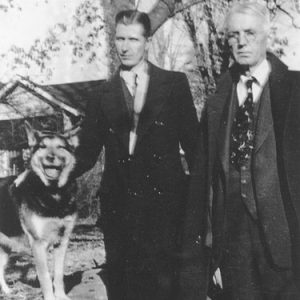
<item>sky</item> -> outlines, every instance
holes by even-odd
[[[73,38],[77,34],[82,40],[86,39],[90,29],[87,25],[81,30],[75,32],[73,27],[75,10],[80,4],[89,1],[98,9],[96,12],[103,16],[103,10],[100,5],[101,1],[89,0],[13,0],[14,8],[7,11],[0,10],[0,82],[7,82],[16,74],[30,77],[33,81],[43,84],[51,84],[82,81],[103,79],[107,78],[109,69],[108,50],[104,32],[98,36],[101,46],[96,48],[97,58],[93,63],[88,64],[85,54],[80,58],[77,57],[74,64],[73,48],[69,44],[61,45],[58,52],[51,56],[51,60],[47,64],[47,68],[53,72],[50,77],[37,66],[30,64],[30,69],[21,66],[15,63],[16,54],[9,51],[12,46],[21,47],[27,52],[36,38],[43,40],[48,34],[49,29],[53,29],[56,34],[61,37],[63,41]],[[300,38],[299,29],[291,27],[291,19],[283,14],[279,14],[275,20],[279,35],[288,39],[288,45],[285,49],[285,55],[281,59],[292,69],[300,70]],[[136,2],[136,5],[139,1],[139,9],[145,11],[149,11],[158,0],[141,0]],[[292,14],[296,23],[300,27],[300,14],[288,7]],[[60,27],[55,25],[63,22],[66,26],[66,31],[62,33]],[[0,0],[0,7],[8,2],[8,0]]]
[[[61,34],[59,26],[53,27],[58,23],[63,23],[67,25],[67,30],[63,35],[64,39],[72,38],[75,34],[71,27],[74,22],[73,18],[76,8],[85,0],[14,0],[14,8],[10,9],[6,12],[0,10],[0,62],[1,66],[0,71],[0,81],[7,82],[13,75],[13,73],[18,73],[25,76],[29,75],[34,80],[39,83],[54,83],[71,82],[102,79],[107,77],[108,71],[108,63],[106,57],[107,49],[104,42],[105,36],[103,35],[98,36],[103,46],[97,48],[98,58],[93,64],[87,64],[85,55],[81,59],[77,59],[77,63],[73,63],[72,47],[68,45],[61,46],[61,50],[56,54],[51,56],[51,62],[47,65],[53,72],[51,78],[46,77],[41,73],[39,68],[33,66],[30,70],[20,67],[12,71],[11,65],[17,66],[13,62],[15,55],[7,52],[12,45],[23,48],[26,52],[30,47],[36,38],[44,39],[48,35],[49,28],[54,28],[55,33]],[[78,33],[82,39],[85,39],[89,28],[88,26]],[[95,1],[91,0],[94,6],[98,6],[98,12],[103,14],[103,10],[100,6],[100,1]],[[6,3],[6,0],[0,0],[0,5]]]

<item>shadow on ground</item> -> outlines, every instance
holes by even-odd
[[[93,224],[88,224],[80,223],[75,228],[70,240],[65,265],[65,287],[69,297],[73,300],[105,300],[107,299],[104,285],[100,278],[99,273],[101,270],[101,265],[104,261],[105,254],[103,244],[102,234],[98,228]],[[8,283],[12,288],[12,293],[9,295],[3,295],[0,291],[0,300],[43,300],[36,274],[31,255],[14,255],[10,260],[6,273],[6,279]]]

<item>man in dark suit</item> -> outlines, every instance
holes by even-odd
[[[172,300],[176,298],[178,255],[180,238],[182,213],[185,206],[185,175],[181,162],[180,145],[184,151],[188,166],[192,165],[197,137],[198,120],[186,76],[182,73],[162,70],[148,62],[145,57],[151,29],[148,16],[140,11],[121,11],[116,17],[115,45],[122,65],[112,79],[101,86],[94,97],[89,102],[81,136],[81,145],[78,149],[77,154],[79,161],[75,173],[80,174],[94,165],[101,150],[105,147],[105,167],[100,190],[101,212],[101,224],[103,229],[106,254],[106,270],[104,276],[109,300],[119,300],[123,299],[134,300]]]
[[[214,283],[220,291],[215,299],[245,300],[274,299],[300,299],[299,292],[295,284],[299,271],[300,169],[300,73],[288,71],[287,67],[275,56],[267,53],[267,43],[269,24],[267,8],[257,3],[249,2],[239,2],[232,6],[226,18],[225,27],[227,37],[234,61],[229,70],[221,77],[215,94],[208,99],[206,111],[202,124],[203,134],[197,161],[197,166],[192,173],[191,185],[185,233],[185,251],[191,255],[201,249],[201,243],[196,243],[199,234],[207,245],[212,247],[211,275]]]

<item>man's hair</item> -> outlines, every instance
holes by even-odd
[[[143,26],[144,30],[144,35],[146,38],[150,37],[151,33],[151,23],[149,17],[146,13],[137,11],[138,10],[123,10],[118,13],[115,18],[115,25],[121,24],[128,25],[135,24],[139,24]]]
[[[259,17],[263,20],[263,29],[266,34],[269,32],[270,28],[270,16],[269,11],[265,5],[261,3],[252,1],[245,1],[241,2],[235,2],[230,8],[225,18],[224,25],[224,30],[226,34],[228,31],[228,25],[231,17],[235,14],[244,14],[251,15]]]

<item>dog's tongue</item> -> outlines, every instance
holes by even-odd
[[[59,170],[55,168],[45,168],[45,174],[50,178],[54,179],[58,178],[60,174],[60,170]]]

